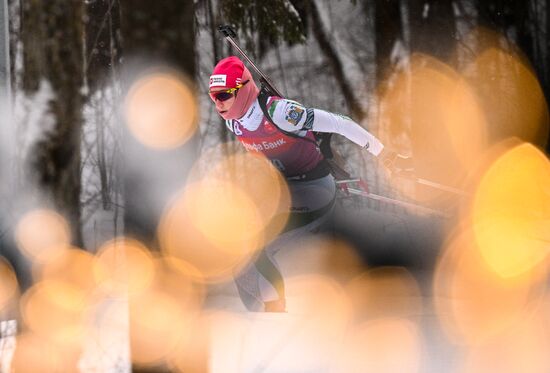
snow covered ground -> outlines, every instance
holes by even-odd
[[[281,314],[247,313],[240,301],[235,286],[229,283],[212,288],[206,307],[211,311],[216,311],[211,346],[211,372],[218,372],[414,372],[450,372],[461,358],[460,351],[451,344],[442,331],[434,307],[431,290],[432,273],[426,265],[430,260],[414,262],[422,264],[408,269],[391,263],[374,267],[363,261],[346,243],[339,241],[335,246],[321,238],[312,236],[277,255],[286,278],[287,294],[287,313]],[[406,229],[415,229],[419,234],[417,242],[411,246],[412,252],[424,243],[424,248],[409,255],[438,256],[437,248],[431,242],[429,228],[414,220],[395,222],[395,216],[362,210],[362,218],[379,218],[369,226],[364,226],[361,233],[374,238],[373,250],[386,250],[386,259],[398,261],[403,260],[404,254],[398,245],[383,246],[381,236],[395,244]],[[350,297],[357,296],[350,289],[351,283],[366,273],[380,281],[376,287],[365,290],[364,295],[351,300],[353,310],[348,309]],[[385,234],[381,228],[384,224],[392,226]],[[380,262],[380,256],[372,251],[372,258]]]
[[[288,301],[286,314],[247,313],[231,280],[209,287],[203,311],[210,324],[208,370],[213,373],[238,372],[375,372],[377,364],[385,363],[372,358],[367,347],[363,352],[364,356],[358,355],[357,342],[352,338],[364,338],[372,333],[403,329],[406,334],[399,336],[383,336],[398,344],[384,347],[395,356],[389,356],[394,367],[406,367],[406,370],[385,370],[404,372],[434,372],[449,371],[456,353],[441,333],[429,294],[423,294],[420,288],[429,288],[430,272],[425,268],[418,268],[415,273],[394,265],[371,267],[361,258],[362,254],[350,249],[351,245],[341,240],[334,241],[322,236],[313,236],[304,238],[277,254],[286,279]],[[131,372],[128,321],[124,312],[113,312],[114,307],[120,310],[128,307],[126,301],[119,299],[99,305],[96,311],[98,320],[104,324],[108,318],[110,327],[101,329],[103,333],[88,340],[79,363],[79,372]],[[383,273],[387,268],[390,282],[395,274],[399,285],[402,281],[412,291],[396,292],[390,287],[387,294],[377,294],[371,305],[354,314],[345,289],[347,284],[363,272]],[[385,215],[371,210],[363,210],[360,217],[349,217],[355,221],[367,219],[373,223],[363,227],[363,233],[371,236],[376,244],[372,249],[382,248],[382,236],[393,235],[393,240],[409,227],[420,231],[418,223],[405,223],[390,214]],[[2,372],[9,372],[9,363],[14,347],[14,321],[2,324],[1,352]],[[437,255],[427,245],[422,255]],[[399,258],[400,252],[388,252],[388,257]],[[354,334],[361,329],[366,335]],[[384,351],[374,347],[373,351]],[[384,250],[391,250],[391,245]]]
[[[285,277],[288,301],[286,314],[246,313],[232,280],[210,286],[201,315],[210,327],[199,338],[208,337],[206,363],[208,372],[285,372],[328,372],[332,373],[367,372],[431,373],[486,370],[464,370],[465,363],[482,364],[511,361],[508,373],[520,372],[515,364],[529,364],[528,372],[543,372],[549,365],[546,348],[549,334],[544,334],[550,325],[546,313],[531,326],[516,319],[512,324],[520,327],[507,332],[502,346],[492,345],[480,355],[472,354],[466,345],[452,338],[444,324],[450,320],[468,329],[470,320],[461,320],[448,309],[438,307],[438,302],[453,302],[453,294],[435,293],[433,262],[440,256],[441,242],[436,220],[414,218],[365,209],[355,214],[348,211],[347,218],[340,222],[348,228],[346,232],[340,227],[339,239],[317,235],[300,239],[277,255]],[[113,311],[128,308],[123,298],[97,306],[97,318],[109,324],[102,334],[90,339],[80,359],[79,370],[83,372],[130,372],[127,313]],[[2,373],[9,372],[9,360],[13,351],[13,323],[3,322],[0,344]],[[508,313],[506,307],[517,307],[510,298],[502,300],[490,292],[480,303],[493,311],[497,320]],[[542,291],[534,309],[530,307],[525,317],[550,309],[550,301],[545,305]],[[452,277],[453,271],[437,273],[438,281],[445,282]],[[486,286],[482,281],[468,286],[474,297],[476,288]],[[475,324],[471,332],[478,334],[484,331],[484,325]],[[498,351],[509,351],[508,355],[495,357],[491,352],[494,347]],[[464,314],[475,321],[478,314]],[[485,309],[478,309],[482,320]],[[475,263],[464,268],[475,268]],[[364,246],[352,242],[364,242]]]

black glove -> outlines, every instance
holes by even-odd
[[[379,156],[384,166],[392,173],[410,173],[414,172],[414,166],[412,158],[410,157],[399,154],[391,150],[384,148],[382,152]]]

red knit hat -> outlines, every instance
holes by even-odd
[[[237,92],[235,100],[230,109],[225,112],[218,112],[225,120],[233,119],[237,119],[241,118],[255,101],[259,93],[259,89],[254,80],[250,72],[239,58],[232,56],[221,60],[215,67],[210,77],[209,90],[216,88],[236,88],[238,85],[243,84],[242,88]]]
[[[210,78],[209,89],[214,88],[234,88],[241,83],[241,81],[245,67],[242,61],[238,58],[234,56],[231,56],[220,61],[215,67]]]

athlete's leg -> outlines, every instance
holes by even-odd
[[[318,230],[320,226],[326,222],[331,214],[334,203],[335,187],[333,177],[329,176],[316,180],[304,182],[294,182],[289,184],[290,191],[292,196],[292,207],[288,226],[282,234],[259,253],[253,262],[249,263],[234,279],[241,298],[248,311],[263,311],[284,312],[286,304],[285,297],[284,281],[278,264],[274,257],[279,250],[300,236]]]
[[[278,265],[274,257],[280,246],[277,239],[261,251],[254,260],[245,267],[235,278],[235,282],[241,298],[244,304],[248,310],[257,312],[266,310],[268,308],[273,311],[274,306],[284,300],[284,285],[282,276]],[[284,311],[284,306],[278,311]]]

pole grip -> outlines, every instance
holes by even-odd
[[[221,25],[218,27],[218,31],[219,31],[226,37],[236,38],[237,37],[236,33],[230,25]]]

